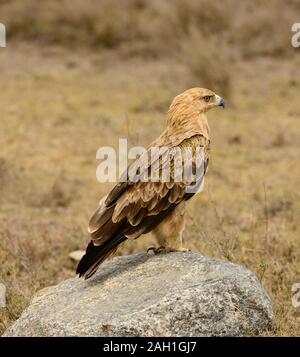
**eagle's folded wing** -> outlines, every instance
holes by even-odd
[[[150,165],[140,164],[141,169],[139,173],[140,177],[147,171],[149,175],[152,168],[159,171],[159,182],[153,182],[150,181],[144,182],[138,178],[136,182],[129,181],[120,183],[114,187],[108,195],[103,199],[90,221],[89,226],[89,231],[95,245],[101,245],[112,238],[124,236],[127,238],[137,238],[142,234],[150,231],[158,225],[177,205],[193,196],[196,192],[187,189],[202,181],[208,164],[209,144],[206,138],[200,135],[196,135],[191,138],[185,140],[178,146],[182,149],[191,147],[193,154],[190,162],[190,166],[185,169],[195,169],[197,157],[196,148],[201,146],[204,150],[204,156],[199,160],[203,160],[204,168],[201,174],[190,179],[189,178],[176,182],[176,167],[175,160],[171,160],[170,165],[170,181],[163,182],[161,175],[164,167],[167,161],[162,157],[158,158],[160,165],[155,165],[157,158]]]

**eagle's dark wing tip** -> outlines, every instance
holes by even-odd
[[[97,246],[96,248],[91,240],[87,247],[86,252],[86,253],[81,259],[78,265],[76,270],[76,274],[79,274],[79,278],[80,277],[84,276],[87,271],[94,263],[95,256],[97,251]]]
[[[98,246],[95,246],[91,240],[87,247],[86,253],[82,258],[79,263],[76,270],[76,274],[79,274],[79,277],[85,276],[83,277],[86,279],[90,278],[97,270],[100,264],[107,258],[114,253],[120,243],[121,243],[127,239],[125,235],[121,235],[113,238],[109,240]]]

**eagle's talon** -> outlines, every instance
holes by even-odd
[[[155,255],[155,252],[156,248],[154,247],[149,247],[147,250],[146,254],[148,255],[150,251],[153,251]]]
[[[155,254],[163,254],[167,253],[167,251],[165,247],[161,246],[162,247],[159,247],[156,249]]]
[[[157,248],[155,247],[151,247],[147,249],[147,256],[149,252],[149,251],[153,251],[154,255],[163,254],[167,252],[167,249],[166,251],[165,247],[162,246]]]

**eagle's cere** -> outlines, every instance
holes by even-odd
[[[174,178],[174,163],[171,162],[171,173],[170,182],[165,182],[161,180],[157,182],[132,182],[128,181],[118,183],[100,202],[99,206],[90,220],[88,230],[92,239],[88,246],[85,254],[78,265],[77,273],[86,278],[91,277],[103,261],[115,252],[119,245],[128,239],[135,239],[151,231],[164,251],[188,251],[182,245],[182,233],[184,229],[186,205],[188,200],[197,192],[187,192],[187,187],[198,182],[189,182],[185,180],[178,182]],[[175,97],[168,111],[166,130],[149,146],[148,151],[153,147],[182,148],[191,148],[193,153],[192,166],[196,161],[196,148],[201,146],[204,150],[204,174],[206,173],[209,159],[210,138],[206,112],[216,106],[224,106],[224,100],[209,89],[199,88],[192,88]],[[157,168],[161,173],[161,160]],[[152,170],[151,164],[144,169]]]

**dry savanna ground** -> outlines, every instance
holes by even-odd
[[[273,301],[275,316],[274,326],[266,335],[300,335],[300,311],[291,305],[292,285],[300,282],[300,226],[300,175],[299,160],[300,138],[300,80],[298,75],[300,66],[300,51],[292,50],[283,30],[282,20],[275,25],[277,17],[290,20],[296,1],[290,1],[282,10],[277,0],[273,15],[266,10],[259,12],[255,24],[249,20],[247,31],[242,31],[247,9],[241,8],[233,30],[229,11],[209,6],[197,15],[195,2],[189,0],[187,9],[174,0],[174,12],[155,1],[150,13],[148,1],[128,1],[131,16],[123,16],[117,27],[95,25],[94,17],[101,16],[93,8],[93,0],[87,1],[85,17],[77,16],[74,5],[69,12],[63,7],[59,17],[51,16],[58,11],[54,4],[46,14],[51,18],[30,17],[33,1],[0,1],[3,13],[12,27],[7,49],[0,49],[1,123],[0,142],[0,279],[7,286],[7,307],[0,310],[0,334],[20,315],[36,291],[74,275],[75,264],[67,258],[70,251],[84,248],[89,239],[86,230],[88,219],[100,199],[113,184],[97,182],[95,174],[98,163],[95,157],[98,147],[108,145],[117,147],[119,137],[128,138],[130,145],[148,145],[163,130],[166,111],[172,98],[181,91],[193,86],[207,86],[224,96],[228,104],[226,110],[214,110],[208,114],[212,138],[211,161],[204,192],[190,202],[187,228],[184,235],[187,246],[208,256],[228,260],[245,266],[256,273]],[[118,255],[144,251],[153,244],[150,235],[122,246]],[[208,31],[224,29],[224,37],[207,37],[198,22]],[[61,23],[60,36],[52,34],[51,27]],[[151,28],[142,22],[155,14]],[[123,9],[111,6],[112,16]],[[170,25],[169,32],[163,26],[162,18]],[[266,42],[265,32],[275,35]],[[175,27],[177,31],[175,40],[171,34]],[[129,37],[124,36],[124,29],[128,29]],[[70,6],[70,1],[63,1],[64,6]],[[75,36],[74,26],[79,28]]]

